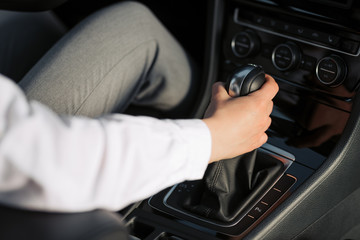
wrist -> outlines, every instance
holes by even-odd
[[[220,160],[219,155],[218,157],[217,145],[215,142],[216,137],[215,136],[216,129],[215,125],[216,125],[212,120],[211,118],[202,119],[202,121],[205,123],[209,130],[211,138],[211,151],[209,160],[209,164],[217,161]]]

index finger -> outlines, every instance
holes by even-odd
[[[256,96],[257,95],[261,96],[265,98],[273,99],[276,95],[279,89],[279,87],[274,78],[267,74],[265,74],[265,82],[262,87],[258,90],[248,95]]]
[[[221,100],[225,100],[229,98],[231,98],[230,97],[227,92],[225,88],[225,84],[222,82],[217,82],[213,84],[212,89],[212,98],[221,99]]]

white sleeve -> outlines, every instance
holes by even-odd
[[[60,117],[38,102],[28,102],[21,90],[14,84],[0,75],[0,203],[31,209],[68,212],[85,211],[99,208],[118,210],[133,202],[146,198],[159,191],[178,182],[202,178],[205,171],[211,152],[211,138],[209,130],[202,120],[160,120],[148,117],[136,117],[117,114],[98,119],[92,119],[77,117]]]

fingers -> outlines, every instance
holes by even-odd
[[[229,98],[230,97],[227,92],[225,88],[225,84],[222,82],[217,82],[213,84],[212,89],[212,97],[221,100],[225,100]]]
[[[256,149],[260,147],[267,142],[268,138],[267,134],[266,133],[262,133],[257,139],[258,139],[257,141],[253,143],[252,148],[252,149]]]
[[[269,115],[272,113],[273,109],[273,104],[274,106],[273,101],[270,101],[267,105],[266,113]]]
[[[268,130],[272,122],[272,121],[271,117],[268,117],[267,122],[265,126],[265,130],[264,131]]]
[[[260,141],[260,146],[259,147],[266,143],[268,139],[268,135],[265,133],[261,136]]]
[[[265,82],[261,88],[257,91],[254,92],[248,95],[258,96],[262,96],[263,98],[272,99],[275,97],[279,89],[279,87],[275,80],[269,75],[265,73]],[[225,83],[221,82],[217,82],[213,84],[212,89],[212,97],[219,98],[223,100],[230,98],[229,94],[228,93],[225,88]]]
[[[249,95],[256,96],[260,96],[267,99],[273,99],[276,95],[279,89],[279,87],[275,80],[269,75],[267,74],[265,74],[265,80],[266,80],[262,87],[259,90],[252,93]]]
[[[271,126],[272,120],[270,117],[268,117],[263,124],[263,125],[260,129],[259,127],[259,131],[261,134],[265,134],[266,136],[266,132],[269,128]]]

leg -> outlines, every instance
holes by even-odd
[[[174,38],[170,35],[156,18],[142,5],[132,2],[125,2],[104,9],[90,16],[72,30],[50,50],[24,79],[20,84],[30,99],[35,99],[46,104],[60,114],[74,114],[95,117],[106,113],[123,111],[131,103],[144,106],[149,106],[166,111],[178,106],[184,101],[189,91],[192,79],[191,67],[186,55]]]
[[[7,11],[0,11],[0,27],[1,31],[0,46],[0,73],[7,76],[17,82],[21,80],[21,79],[50,48],[61,36],[65,34],[66,29],[51,12],[30,13]]]

